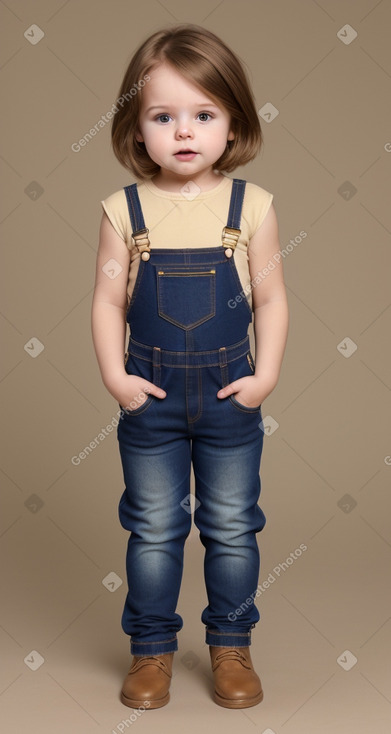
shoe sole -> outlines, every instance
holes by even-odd
[[[222,697],[214,690],[213,697],[214,701],[221,706],[228,708],[235,709],[250,707],[255,705],[259,703],[263,700],[264,695],[263,691],[262,691],[254,697],[246,699],[227,699]]]
[[[146,710],[159,708],[165,705],[169,702],[170,698],[169,691],[163,698],[159,699],[149,700],[150,705],[146,708],[145,703],[146,699],[139,700],[135,699],[131,699],[127,697],[121,692],[120,697],[121,702],[125,705],[132,708],[138,708],[142,707]]]

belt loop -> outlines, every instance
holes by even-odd
[[[226,347],[221,347],[219,350],[219,363],[221,367],[225,366],[227,364],[227,360]]]
[[[222,387],[224,387],[229,383],[229,379],[226,348],[222,346],[219,350],[219,358],[221,375],[222,383]]]

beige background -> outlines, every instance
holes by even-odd
[[[1,515],[0,710],[4,731],[89,734],[127,730],[172,732],[213,730],[289,734],[387,734],[391,721],[390,512],[390,264],[391,62],[389,34],[391,11],[389,0],[180,1],[98,2],[8,0],[0,3],[3,32],[1,71],[4,127],[3,132],[1,227],[3,247],[1,327],[4,343],[0,388],[2,404],[2,510]],[[280,383],[264,403],[263,415],[275,429],[264,438],[261,503],[268,522],[259,537],[262,584],[271,573],[273,581],[257,601],[262,620],[253,632],[252,656],[265,688],[264,702],[256,707],[232,712],[216,705],[211,698],[212,677],[200,614],[206,603],[202,566],[204,552],[194,526],[186,546],[184,577],[178,609],[186,621],[180,634],[169,705],[124,726],[132,712],[117,697],[130,662],[129,640],[119,625],[126,592],[125,565],[127,534],[118,523],[117,507],[124,483],[114,431],[77,467],[70,462],[112,419],[118,407],[102,384],[91,340],[90,313],[102,199],[133,180],[111,154],[109,123],[77,154],[70,148],[111,108],[133,49],[151,32],[179,21],[195,22],[217,32],[241,57],[249,69],[259,110],[271,103],[279,114],[264,125],[265,146],[257,161],[234,173],[273,192],[283,248],[304,229],[308,236],[283,260],[292,321]],[[302,543],[308,549],[288,567],[280,566]]]

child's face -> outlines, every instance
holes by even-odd
[[[224,108],[213,103],[206,92],[201,91],[173,69],[168,63],[160,64],[149,72],[150,79],[143,88],[139,124],[140,133],[135,134],[138,142],[144,142],[147,151],[152,160],[161,167],[160,175],[164,177],[181,181],[212,172],[213,165],[224,152],[228,140],[232,140],[234,136],[230,128],[230,115]],[[194,155],[178,156],[179,150],[192,150]]]

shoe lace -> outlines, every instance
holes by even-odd
[[[160,668],[164,672],[171,677],[171,673],[164,662],[161,658],[157,656],[152,655],[150,656],[142,656],[137,659],[131,668],[130,672],[137,672],[138,670],[146,665],[154,665]]]
[[[213,671],[223,662],[229,660],[233,660],[241,664],[248,669],[252,669],[251,668],[245,656],[237,649],[229,649],[217,654],[214,660]]]

